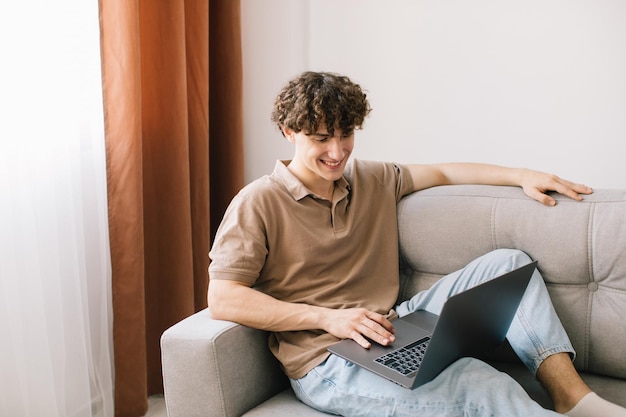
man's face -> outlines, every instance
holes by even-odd
[[[289,137],[295,144],[295,156],[290,166],[297,169],[297,174],[305,185],[320,183],[321,181],[334,182],[342,177],[345,167],[354,147],[354,131],[344,132],[338,129],[334,130],[333,135],[329,134],[325,126],[321,126],[316,132],[310,133],[298,132],[300,133],[289,132]]]

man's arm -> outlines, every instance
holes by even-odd
[[[371,344],[365,337],[369,338],[384,346],[396,340],[393,335],[394,330],[392,324],[383,315],[360,308],[346,309],[332,309],[304,304],[284,302],[247,286],[243,283],[235,281],[213,279],[209,283],[208,301],[213,319],[233,321],[251,327],[271,331],[293,331],[300,330],[321,329],[341,339],[350,338],[354,340],[367,349]]]
[[[528,196],[546,205],[555,205],[556,201],[545,192],[554,191],[578,201],[582,200],[581,194],[592,194],[592,189],[584,185],[575,183],[562,179],[555,175],[527,169],[511,168],[487,164],[471,163],[445,163],[443,164],[421,165],[408,165],[414,184],[414,191],[441,185],[468,184],[503,185],[520,186]]]

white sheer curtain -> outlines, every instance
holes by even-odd
[[[111,326],[112,320],[106,196],[106,182],[100,61],[98,0],[37,1],[9,1],[0,3],[0,53],[3,57],[0,78],[0,416],[40,417],[113,416]]]

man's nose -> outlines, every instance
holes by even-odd
[[[327,152],[331,158],[339,160],[343,157],[342,146],[340,138],[341,137],[333,136],[329,142],[329,147]]]

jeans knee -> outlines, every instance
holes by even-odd
[[[483,391],[489,387],[500,387],[512,383],[516,384],[511,376],[498,370],[489,364],[479,359],[468,357],[460,358],[456,363],[457,371],[461,373],[468,378],[469,384],[477,386],[480,391]]]
[[[462,357],[456,361],[456,366],[465,374],[470,374],[474,377],[481,375],[489,376],[493,373],[498,373],[498,371],[490,365],[483,361],[472,357]]]
[[[488,254],[492,256],[499,259],[504,263],[511,263],[514,269],[527,264],[531,262],[532,260],[528,254],[523,251],[518,249],[508,248],[504,248],[500,249],[496,249]]]
[[[491,387],[508,382],[507,376],[484,361],[470,357],[463,357],[454,362],[446,371],[445,377],[449,379],[445,383],[449,384],[453,390],[459,390],[459,396],[461,392],[483,392]],[[455,384],[460,385],[455,388]]]

